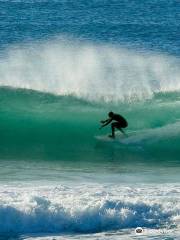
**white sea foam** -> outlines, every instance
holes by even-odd
[[[180,79],[179,60],[174,57],[161,54],[144,53],[140,53],[115,46],[103,45],[98,45],[87,43],[81,43],[70,41],[55,40],[44,43],[35,43],[30,46],[17,46],[6,50],[5,54],[1,56],[0,65],[0,85],[4,86],[6,85],[19,88],[24,88],[50,92],[63,95],[74,95],[83,98],[96,101],[103,100],[108,101],[131,100],[135,98],[140,99],[148,98],[152,97],[155,92],[176,91],[180,91]]]
[[[180,203],[180,184],[175,184],[127,186],[120,185],[83,184],[76,186],[62,185],[41,187],[3,186],[0,187],[0,231],[1,235],[11,233],[27,234],[38,233],[69,233],[73,232],[78,233],[93,233],[127,229],[139,227],[150,229],[165,228],[170,229],[172,226],[179,229]]]
[[[162,127],[158,127],[156,128],[143,130],[130,133],[128,137],[122,139],[122,136],[116,139],[118,140],[124,144],[132,144],[145,143],[147,142],[148,144],[152,143],[156,143],[163,140],[167,141],[168,140],[175,138],[177,139],[180,135],[180,123],[178,120],[178,122],[171,124],[166,125]]]

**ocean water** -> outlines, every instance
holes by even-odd
[[[134,0],[80,0],[76,1],[58,0],[0,0],[0,239],[18,240],[101,239],[125,240],[134,239],[180,239],[180,70],[180,2],[176,0],[146,0],[142,1]],[[115,140],[109,139],[110,126],[99,130],[100,125],[99,121],[106,118],[109,111],[120,113],[128,119],[127,137],[122,136],[119,131]],[[142,233],[136,233],[136,227],[142,228]]]

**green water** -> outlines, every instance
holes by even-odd
[[[0,143],[0,159],[17,160],[25,159],[32,160],[61,161],[85,162],[103,162],[104,164],[112,161],[131,162],[138,162],[154,164],[163,163],[163,165],[170,164],[179,164],[180,125],[179,121],[180,117],[180,94],[175,92],[171,93],[157,94],[151,99],[144,101],[125,102],[120,104],[90,102],[70,96],[58,96],[29,90],[5,88],[0,88],[0,130],[1,134]],[[120,113],[128,119],[129,126],[126,131],[130,138],[125,144],[117,141],[98,141],[95,136],[105,135],[110,132],[110,126],[100,131],[99,128],[99,121],[106,118],[107,114],[110,110]],[[117,139],[121,139],[120,134]]]

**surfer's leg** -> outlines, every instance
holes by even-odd
[[[127,122],[123,121],[121,122],[117,122],[116,127],[117,129],[121,131],[121,132],[124,136],[128,136],[127,135],[123,129],[127,127]]]
[[[122,128],[118,128],[122,133],[124,136],[128,136],[127,135]]]
[[[116,128],[121,131],[121,133],[125,136],[127,136],[123,129],[124,127],[121,123],[117,122],[114,123],[114,128]]]
[[[114,122],[111,124],[112,134],[110,137],[115,138],[115,128],[117,128],[117,124],[118,123]]]

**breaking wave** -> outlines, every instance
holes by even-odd
[[[151,98],[157,92],[180,91],[180,80],[179,59],[171,56],[161,54],[144,52],[140,53],[133,50],[124,49],[118,46],[106,45],[101,45],[81,42],[64,39],[65,40],[57,40],[41,43],[36,43],[29,45],[9,47],[1,56],[0,63],[0,86],[9,86],[17,88],[24,88],[48,92],[61,95],[71,95],[88,100],[99,101],[103,100],[107,102],[111,101],[115,102],[127,100]]]

